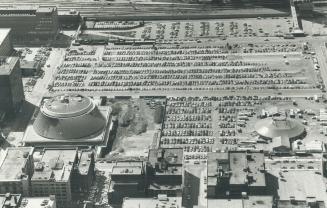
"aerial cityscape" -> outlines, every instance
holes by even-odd
[[[0,0],[0,208],[294,208],[327,208],[327,1],[323,0]]]

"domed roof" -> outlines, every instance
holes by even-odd
[[[263,137],[268,138],[282,137],[283,138],[294,138],[300,136],[305,130],[304,126],[299,122],[297,120],[291,119],[284,117],[271,117],[259,121],[256,123],[255,128],[256,132]]]
[[[57,96],[45,101],[41,106],[39,112],[33,125],[34,129],[40,136],[51,139],[65,140],[68,139],[76,139],[88,137],[100,133],[105,126],[106,121],[103,115],[99,111],[97,107],[90,98],[86,97],[76,94],[67,94],[63,95]]]

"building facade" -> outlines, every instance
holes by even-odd
[[[11,29],[7,28],[2,28],[4,29],[0,29],[0,56],[10,56],[12,54],[13,50],[13,48],[11,38]]]
[[[32,41],[45,41],[54,40],[59,32],[58,13],[56,7],[30,7],[23,6],[19,7],[10,7],[8,8],[4,7],[0,8],[0,28],[12,28],[12,37],[14,43],[22,43]]]
[[[24,96],[24,92],[21,75],[19,60],[17,57],[0,57],[0,111],[4,112],[9,116],[13,115],[14,113],[18,112],[25,98]]]
[[[32,155],[33,149],[32,147],[10,147],[5,150],[0,151],[0,194],[13,193],[20,193],[24,196],[30,196],[30,180],[33,173],[33,159]]]

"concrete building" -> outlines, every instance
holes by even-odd
[[[40,110],[37,109],[32,118],[25,132],[23,139],[24,144],[32,146],[38,145],[43,146],[85,146],[95,145],[102,146],[107,146],[108,142],[109,120],[110,112],[110,107],[106,105],[105,106],[97,105],[94,99],[76,94],[66,94],[64,95],[60,95],[50,98],[44,98],[41,103]]]
[[[74,176],[72,179],[72,188],[74,192],[83,193],[87,193],[92,185],[95,179],[95,164],[94,153],[90,150],[82,150],[78,152],[78,164],[77,168],[73,169],[75,170]]]
[[[33,156],[34,158],[34,173],[31,179],[32,196],[37,197],[42,197],[51,195],[55,195],[57,200],[57,206],[61,208],[62,207],[70,207],[72,200],[72,188],[71,183],[73,175],[73,169],[78,163],[78,155],[76,149],[43,149],[43,150],[34,152]]]
[[[319,174],[315,171],[309,170],[305,171],[291,170],[290,171],[278,173],[276,172],[272,173],[275,177],[279,178],[278,183],[278,208],[303,207],[317,207],[322,208],[326,207],[325,200],[326,202],[326,190],[324,180],[321,174]]]
[[[12,54],[13,50],[13,48],[10,35],[11,35],[11,29],[7,28],[2,28],[4,29],[0,29],[0,56],[10,56]]]
[[[41,63],[38,61],[27,61],[25,60],[20,62],[20,67],[22,72],[22,76],[26,77],[30,76],[34,76],[40,73],[41,69]]]
[[[32,155],[33,151],[33,147],[10,147],[5,150],[0,151],[0,194],[13,193],[20,193],[24,196],[30,196],[30,180],[32,176],[33,172],[33,157]]]
[[[0,208],[20,208],[21,206],[22,198],[21,194],[15,194],[8,193],[4,194],[0,194]]]
[[[165,194],[168,196],[180,196],[182,192],[183,184],[183,167],[182,163],[183,159],[183,148],[168,148],[166,149],[150,149],[148,157],[149,164],[148,171],[148,184],[149,182],[148,190],[148,194],[152,196],[156,196],[159,194]]]
[[[56,197],[53,195],[51,195],[47,197],[23,197],[19,208],[57,208],[56,203]]]
[[[23,6],[19,6],[15,7],[0,7],[0,28],[12,28],[12,37],[13,43],[23,43],[32,41],[39,42],[43,42],[53,40],[55,39],[59,32],[58,13],[56,7],[45,7]]]
[[[17,57],[0,57],[0,111],[6,112],[8,116],[11,116],[19,110],[25,98],[24,96],[24,92],[21,75],[19,60]]]
[[[17,194],[8,193],[4,194],[0,194],[0,208],[56,208],[56,203],[55,196],[41,197],[24,197],[23,198],[21,194]]]
[[[108,195],[109,204],[121,204],[124,197],[145,197],[145,176],[146,178],[145,170],[145,166],[143,162],[137,161],[123,161],[121,162],[117,162],[113,164],[112,169],[110,176],[110,183],[109,181],[110,186]]]
[[[207,187],[207,192],[208,198],[216,197],[221,198],[231,197],[236,198],[240,198],[241,196],[254,195],[260,195],[265,194],[266,188],[266,178],[265,174],[264,153],[259,152],[231,151],[227,153],[208,153],[207,180],[208,180]]]
[[[82,21],[82,19],[79,12],[75,10],[72,10],[68,11],[59,11],[58,14],[59,23],[62,28],[67,29],[77,29],[79,25]]]
[[[167,195],[158,195],[157,197],[153,198],[124,198],[123,205],[122,203],[122,208],[152,208],[156,207],[165,208],[182,208],[182,197],[167,197]]]
[[[231,199],[233,200],[227,199],[208,199],[207,204],[207,208],[216,208],[218,204],[220,208],[272,208],[273,206],[273,196],[250,196],[240,199]]]

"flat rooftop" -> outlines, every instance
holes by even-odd
[[[207,202],[207,207],[210,208],[216,208],[219,204],[219,208],[271,208],[273,205],[273,197],[271,196],[249,196],[248,198],[243,200],[241,199],[230,199],[232,200],[224,199],[208,199]]]
[[[22,200],[22,204],[24,204],[24,205],[20,207],[25,208],[41,208],[48,207],[53,207],[54,202],[55,204],[54,197],[24,197]]]
[[[36,162],[34,164],[35,168],[32,180],[47,180],[51,179],[57,181],[65,181],[69,180],[75,160],[76,155],[78,151],[75,149],[45,149],[41,151],[34,152],[33,157]]]
[[[243,184],[248,183],[249,186],[265,186],[266,184],[265,178],[264,155],[263,153],[255,152],[248,153],[244,152],[230,152],[229,155],[230,169],[232,172],[230,180],[230,184]]]
[[[14,67],[19,60],[18,57],[0,57],[0,75],[10,75],[12,71],[14,68]]]
[[[111,175],[141,175],[143,172],[143,163],[141,162],[117,162],[112,168]]]
[[[40,7],[35,11],[42,13],[50,13],[54,11],[56,9],[53,7]]]
[[[10,147],[5,150],[0,151],[0,181],[14,181],[21,180],[21,179],[24,174],[23,170],[25,166],[28,159],[28,155],[31,155],[33,151],[33,147]]]
[[[291,199],[298,201],[305,201],[310,199],[310,201],[324,201],[327,199],[326,194],[326,190],[322,175],[318,174],[311,170],[304,170],[298,171],[294,170],[290,170],[287,172],[280,172],[284,180],[279,180],[279,185],[278,194],[281,201],[287,201]],[[281,178],[279,174],[274,176]]]
[[[219,153],[213,152],[211,152],[206,155],[208,156],[207,163],[207,178],[208,182],[207,182],[210,187],[210,185],[212,186],[216,185],[217,181],[218,173],[218,169],[220,166],[223,171],[228,171],[229,169],[229,165],[228,154],[224,152],[225,153],[217,152]]]
[[[244,152],[232,152],[234,153],[230,153],[229,156],[230,168],[232,172],[230,179],[230,184],[245,184],[247,180],[247,172],[245,171],[247,167],[247,161]]]
[[[91,158],[92,152],[90,151],[81,151],[80,153],[79,164],[78,168],[80,173],[84,175],[87,175],[88,173],[92,158],[91,160]]]
[[[148,159],[149,157],[149,162],[153,165],[157,162],[158,158],[158,157],[162,157],[167,161],[169,165],[181,165],[183,160],[183,149],[181,148],[165,148],[160,149],[150,149]]]
[[[122,205],[122,208],[152,208],[156,207],[165,208],[181,208],[182,206],[182,198],[180,197],[170,197],[160,196],[159,194],[158,198],[125,198]]]

